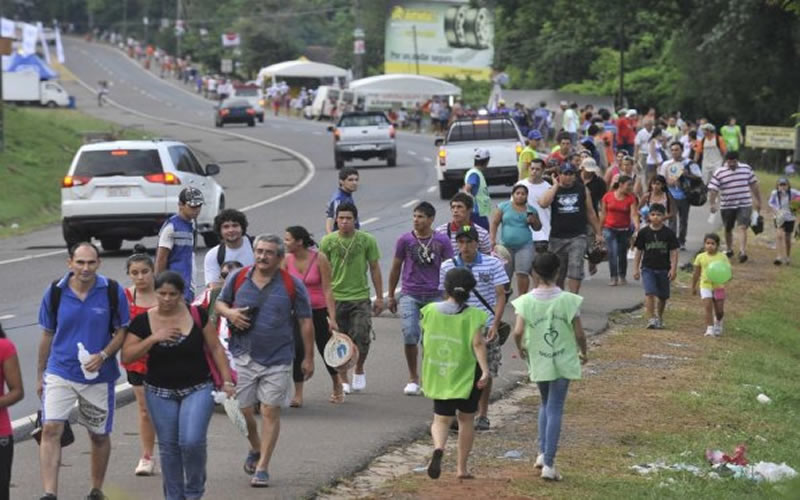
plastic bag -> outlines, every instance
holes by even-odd
[[[719,211],[717,211],[710,214],[707,221],[709,225],[710,225],[715,228],[717,228],[722,225],[721,224],[721,217]]]

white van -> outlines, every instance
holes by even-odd
[[[332,119],[334,111],[337,107],[342,92],[339,88],[330,86],[320,86],[317,90],[314,100],[311,105],[304,108],[304,116],[309,119]]]

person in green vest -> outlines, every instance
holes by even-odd
[[[479,225],[489,231],[489,217],[491,210],[491,201],[487,183],[484,174],[488,167],[490,159],[490,153],[488,149],[484,148],[476,148],[474,156],[474,166],[465,173],[463,191],[472,195],[475,200],[471,217],[472,223]]]
[[[720,133],[726,145],[728,151],[738,151],[745,141],[741,131],[741,127],[736,122],[736,116],[730,116],[727,124],[721,127]]]
[[[539,451],[534,468],[539,468],[543,479],[558,481],[562,479],[554,464],[560,434],[563,409],[570,381],[581,379],[581,365],[587,362],[587,345],[579,314],[580,306],[583,300],[579,295],[563,291],[555,285],[559,264],[559,257],[549,251],[537,256],[533,266],[539,285],[531,292],[511,301],[517,315],[513,336],[521,358],[527,361],[530,381],[537,383],[541,398],[538,420]]]
[[[430,478],[437,479],[441,473],[441,464],[450,427],[456,414],[459,426],[456,476],[461,479],[472,478],[467,469],[467,460],[472,447],[474,435],[474,418],[482,390],[490,380],[486,345],[481,332],[488,318],[487,313],[476,307],[470,307],[466,303],[477,282],[470,271],[464,268],[453,268],[445,274],[444,283],[447,299],[441,302],[430,303],[421,309],[423,337],[422,379],[424,396],[434,400],[434,417],[430,428],[435,449],[427,471]]]

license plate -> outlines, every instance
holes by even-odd
[[[360,150],[358,151],[365,150],[373,150],[377,147],[373,144],[366,144],[362,145],[358,145],[353,147],[354,150]]]
[[[108,187],[108,197],[130,197],[130,187]]]

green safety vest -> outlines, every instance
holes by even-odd
[[[478,215],[484,217],[488,217],[491,211],[491,200],[487,183],[483,174],[480,169],[473,167],[466,172],[464,179],[464,184],[467,184],[467,181],[471,174],[476,173],[479,178],[479,183],[478,192],[475,197],[475,203],[478,210]]]
[[[562,378],[573,380],[581,379],[581,368],[576,340],[572,324],[583,300],[581,296],[567,292],[563,292],[551,300],[539,300],[531,294],[526,294],[512,301],[517,314],[525,319],[525,331],[522,345],[527,349],[529,376],[531,381],[538,382],[550,381]]]
[[[462,312],[453,315],[440,312],[436,303],[431,303],[421,308],[423,337],[422,378],[424,395],[431,399],[465,399],[469,397],[474,383],[476,360],[472,347],[473,337],[486,323],[488,316],[486,312],[474,307],[466,307]]]

